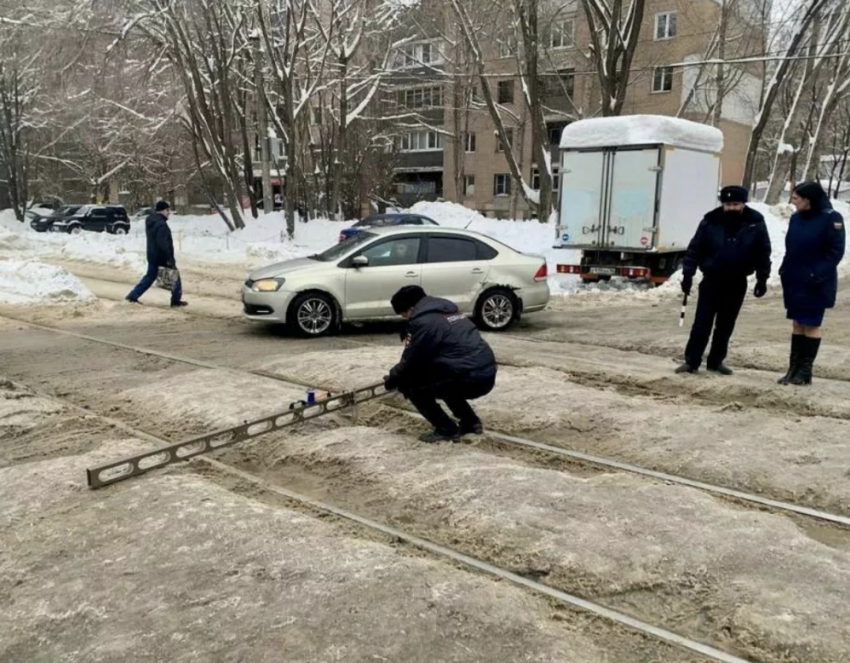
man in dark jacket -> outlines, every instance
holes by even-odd
[[[394,295],[391,302],[394,311],[408,321],[404,352],[400,360],[385,379],[386,389],[398,389],[434,427],[434,432],[420,437],[423,442],[455,441],[461,436],[468,433],[481,434],[483,429],[480,420],[467,401],[489,395],[495,384],[497,369],[495,357],[490,347],[481,337],[475,325],[458,311],[458,306],[447,300],[428,296],[420,286],[405,286]],[[443,400],[460,423],[453,421],[438,404],[437,399]]]
[[[139,299],[156,281],[160,267],[176,269],[176,263],[172,235],[167,223],[171,213],[170,205],[165,201],[158,201],[155,206],[155,211],[146,218],[146,227],[147,257],[148,267],[147,271],[138,284],[127,296],[126,300],[132,303],[139,303]],[[182,301],[182,284],[178,274],[173,286],[171,296],[171,307],[186,307],[188,302]]]
[[[729,342],[747,291],[747,277],[756,273],[755,297],[760,298],[766,294],[771,267],[771,243],[763,216],[747,206],[748,194],[746,187],[729,186],[722,189],[720,198],[722,205],[705,216],[687,250],[683,270],[682,290],[686,295],[690,294],[697,267],[703,274],[695,319],[685,353],[685,363],[677,369],[676,373],[694,373],[698,371],[713,328],[713,338],[707,361],[708,370],[729,376],[733,372],[723,363],[727,355]]]

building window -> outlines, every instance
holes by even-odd
[[[575,86],[575,75],[572,69],[543,73],[543,95],[547,97],[558,97],[566,95],[570,99],[574,98]]]
[[[561,141],[561,136],[565,125],[555,125],[548,128],[549,143],[553,146],[559,146]]]
[[[550,46],[554,49],[569,48],[575,46],[574,35],[574,21],[570,19],[568,20],[562,20],[553,24],[551,29],[550,42]]]
[[[559,167],[553,165],[552,184],[552,189],[553,193],[558,193],[560,182]],[[532,181],[531,188],[535,190],[540,190],[540,175],[539,170],[535,167],[532,172]]]
[[[443,64],[443,57],[436,45],[429,42],[422,42],[418,43],[409,43],[400,47],[396,53],[395,64],[397,68],[412,68],[439,64]]]
[[[514,81],[512,80],[498,81],[498,104],[506,104],[513,103],[514,97]]]
[[[506,128],[505,132],[507,136],[508,146],[510,149],[513,145],[513,128]],[[500,153],[505,151],[505,147],[500,136],[497,133],[497,142],[496,152]]]
[[[509,196],[511,192],[511,174],[496,174],[494,177],[494,196]]]
[[[652,93],[660,93],[673,91],[673,67],[658,67],[654,69],[652,88]]]
[[[476,134],[473,132],[464,132],[464,151],[467,153],[474,153],[476,150]]]
[[[404,90],[403,94],[404,100],[404,105],[408,108],[433,108],[442,106],[443,101],[442,94],[442,88],[438,86],[433,87],[417,88]]]
[[[410,133],[403,135],[401,142],[401,151],[406,152],[437,151],[443,149],[443,135],[436,132],[430,131],[419,131]]]
[[[655,40],[665,40],[674,38],[677,34],[677,12],[656,13],[655,22]]]
[[[475,192],[475,175],[465,175],[463,178],[463,195],[468,197],[474,196]]]
[[[499,40],[499,55],[502,59],[514,57],[517,53],[517,49],[516,38],[512,36],[508,36]]]

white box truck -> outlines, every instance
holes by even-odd
[[[613,275],[662,283],[680,268],[688,245],[704,215],[717,206],[720,183],[720,156],[723,146],[723,134],[715,128],[680,119],[660,116],[641,115],[582,120],[565,127],[561,138],[560,185],[556,248],[579,249],[582,253],[580,264],[557,264],[558,273],[579,275],[584,282],[609,280]]]

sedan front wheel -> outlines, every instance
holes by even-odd
[[[336,319],[335,304],[329,297],[321,293],[307,293],[298,297],[291,306],[288,321],[291,329],[300,336],[310,338],[318,338],[329,334],[333,329]]]

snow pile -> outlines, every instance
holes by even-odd
[[[63,269],[37,261],[23,261],[9,260],[0,262],[0,302],[16,304],[76,303],[94,301],[95,297],[91,292],[80,280]]]
[[[59,235],[66,240],[60,250],[60,254],[67,259],[128,268],[141,272],[146,269],[145,247],[143,243],[128,241],[126,237],[107,234],[85,233],[71,236]]]
[[[564,149],[599,148],[629,145],[663,144],[681,148],[701,150],[716,153],[722,152],[724,141],[722,132],[716,128],[682,119],[649,115],[634,115],[630,116],[588,119],[572,123],[563,130],[560,147]]]

